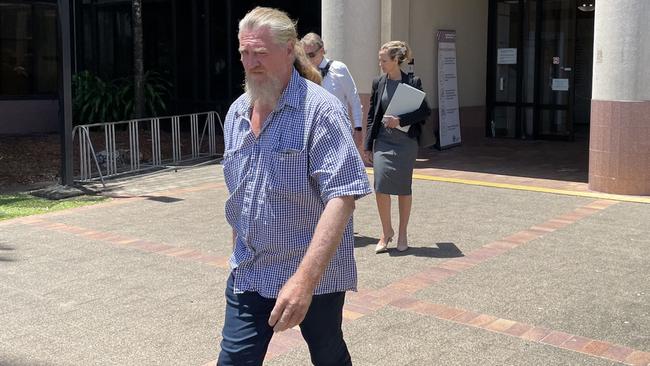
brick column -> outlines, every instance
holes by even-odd
[[[589,187],[594,190],[610,193],[641,195],[650,195],[650,74],[648,70],[650,63],[650,24],[647,20],[650,9],[650,2],[646,0],[618,0],[596,2],[594,46],[594,68],[589,157]]]

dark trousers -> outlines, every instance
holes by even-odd
[[[262,365],[268,346],[273,335],[273,328],[268,325],[268,320],[276,300],[264,298],[255,292],[246,292],[242,294],[234,294],[233,287],[233,275],[228,278],[226,293],[226,307],[224,327],[222,332],[221,351],[217,362],[218,366]],[[339,292],[314,296],[305,318],[300,325],[301,333],[309,348],[312,363],[317,366],[324,365],[332,365],[341,366],[352,365],[349,353],[343,338],[341,327],[345,292]]]

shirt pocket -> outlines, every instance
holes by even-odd
[[[269,187],[274,191],[284,195],[293,195],[304,194],[309,191],[308,160],[307,154],[305,150],[300,151],[292,149],[272,152],[271,157],[272,175]]]

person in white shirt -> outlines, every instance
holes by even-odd
[[[309,59],[314,66],[320,70],[323,77],[321,85],[340,100],[348,110],[353,124],[353,138],[358,147],[361,145],[362,135],[362,109],[360,100],[355,83],[346,65],[342,62],[334,60],[330,60],[324,57],[325,53],[324,43],[319,35],[315,33],[308,33],[300,40]]]

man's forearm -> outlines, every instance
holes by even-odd
[[[295,275],[300,277],[301,280],[306,282],[313,290],[318,284],[330,261],[337,249],[342,237],[345,228],[351,217],[355,207],[354,197],[350,196],[334,198],[328,202],[316,228],[315,232],[309,247]]]

